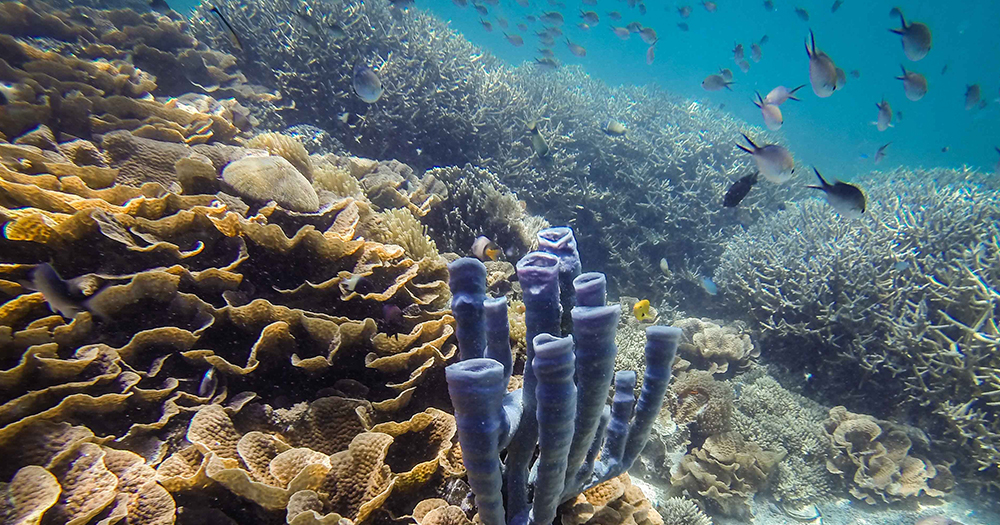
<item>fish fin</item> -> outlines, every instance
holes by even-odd
[[[802,100],[794,96],[794,93],[800,89],[806,86],[806,84],[803,84],[796,87],[788,92],[788,98],[792,100],[798,101]]]
[[[890,28],[888,31],[897,35],[903,35],[905,32],[901,29],[897,29]]]
[[[758,147],[745,133],[741,133],[741,134],[745,139],[754,149],[754,150],[758,149]]]
[[[737,143],[736,146],[738,148],[742,150],[747,153],[751,154],[751,156],[754,152],[751,150],[742,145]]]
[[[904,30],[907,26],[903,13],[899,7],[893,7],[890,11],[890,16],[899,16],[901,24]]]
[[[753,102],[758,108],[762,108],[763,106],[763,99],[758,91],[755,90],[755,94],[757,98],[757,100]]]
[[[809,185],[805,187],[807,188],[820,190],[825,191],[826,191],[825,188],[824,188],[820,186]]]
[[[816,50],[814,34],[812,30],[810,29],[811,52],[811,53],[810,57],[816,54]]]
[[[731,81],[725,83],[725,88],[731,91],[732,91],[732,88],[730,87],[733,83],[734,84],[736,83]]]
[[[821,187],[817,188],[819,189],[823,189],[825,191],[830,185],[823,177],[818,170],[814,166],[813,169],[817,177],[821,183]],[[815,188],[817,187],[811,186],[808,187]]]

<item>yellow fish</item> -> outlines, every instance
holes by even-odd
[[[635,304],[633,307],[633,313],[637,320],[641,321],[645,321],[651,318],[650,307],[650,303],[648,299],[643,299]]]

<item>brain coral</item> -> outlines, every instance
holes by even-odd
[[[1000,283],[1000,230],[1000,193],[965,182],[941,186],[907,173],[896,173],[897,180],[877,179],[868,184],[871,220],[856,222],[829,220],[829,209],[819,201],[802,201],[730,240],[715,279],[733,308],[749,317],[763,344],[791,366],[811,372],[824,396],[834,400],[850,396],[876,396],[880,406],[906,409],[913,420],[933,421],[931,439],[947,448],[956,446],[975,461],[975,467],[957,472],[977,484],[996,485],[1000,443],[1000,418],[993,400],[1000,391],[996,291]],[[956,175],[943,171],[940,177],[955,179]]]

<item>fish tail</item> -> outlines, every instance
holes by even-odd
[[[729,82],[725,82],[725,88],[731,91],[732,91],[732,88],[730,87],[733,83],[734,84],[736,83],[731,81]]]
[[[816,51],[815,40],[813,31],[810,28],[811,55],[810,53],[810,57],[816,53]]]
[[[745,133],[741,133],[741,134],[745,139],[755,150],[759,148],[758,147]]]
[[[796,92],[806,86],[806,84],[803,84],[796,87],[788,92],[789,96],[789,98],[793,100],[799,101],[801,100],[793,96],[795,92]]]
[[[815,167],[812,167],[817,177],[821,184],[822,185],[818,187],[814,186],[807,186],[810,188],[825,190],[829,186],[829,184]]]

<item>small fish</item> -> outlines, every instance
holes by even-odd
[[[799,7],[795,7],[794,11],[799,18],[804,21],[809,21],[809,14],[807,10],[803,8]]]
[[[741,178],[732,184],[725,194],[723,201],[723,206],[729,208],[735,207],[739,205],[741,201],[745,198],[752,188],[758,182],[759,172],[755,172]]]
[[[613,136],[624,136],[626,133],[626,128],[624,124],[616,120],[612,119],[606,123],[603,131],[608,135]]]
[[[884,159],[886,155],[885,151],[887,147],[892,143],[890,142],[879,147],[876,153],[874,159],[874,163],[877,165]]]
[[[549,153],[549,147],[537,128],[537,122],[529,122],[528,127],[529,134],[531,141],[532,147],[538,157],[543,158],[547,157]]]
[[[484,17],[488,16],[489,12],[488,8],[484,5],[480,4],[473,4],[474,9],[476,10],[479,15]]]
[[[615,21],[617,21],[621,20],[622,16],[619,12],[615,11],[613,11],[608,13],[608,17]]]
[[[884,131],[890,127],[892,127],[892,121],[893,113],[889,102],[883,98],[881,102],[877,104],[878,112],[877,121],[874,123],[877,127],[878,131]]]
[[[838,76],[837,68],[831,58],[825,52],[816,50],[815,39],[812,30],[810,30],[810,39],[806,43],[806,49],[809,60],[809,70],[810,80],[814,93],[821,98],[826,98],[832,95],[837,87]]]
[[[715,2],[707,1],[709,0],[705,0],[701,2],[701,3],[707,12],[713,13],[717,11],[717,5]]]
[[[752,149],[746,147],[740,144],[735,144],[738,148],[752,155],[760,173],[769,181],[780,184],[789,180],[794,173],[795,162],[791,154],[784,146],[773,144],[767,144],[763,146],[758,146],[745,134],[741,134],[750,145]]]
[[[682,6],[677,8],[678,14],[683,18],[688,18],[692,12],[692,8],[689,6]]]
[[[855,69],[853,70],[851,70],[850,74],[853,78],[857,79],[860,78],[861,74],[859,70]]]
[[[659,267],[661,271],[664,275],[669,277],[672,273],[670,269],[669,264],[666,258],[662,258],[659,262]]]
[[[773,12],[774,10],[774,4],[772,0],[764,0],[763,5],[765,9],[765,10]]]
[[[515,47],[519,47],[523,46],[524,42],[522,37],[518,35],[514,34],[510,34],[504,33],[506,40]]]
[[[577,24],[578,28],[583,31],[589,31],[591,28],[591,26],[584,22],[581,22]]]
[[[718,287],[711,278],[707,276],[703,276],[700,282],[701,286],[707,294],[713,296],[717,295],[718,291]]]
[[[599,22],[599,16],[596,12],[592,11],[586,11],[580,10],[581,15],[580,15],[584,22],[591,26],[597,25]]]
[[[555,37],[561,36],[564,32],[558,27],[553,26],[546,29],[546,31],[550,36]]]
[[[866,198],[862,190],[851,184],[838,181],[832,185],[825,180],[814,166],[814,170],[820,182],[820,186],[806,186],[809,188],[823,191],[827,201],[834,209],[842,215],[848,218],[860,218],[863,214],[866,208]]]
[[[645,27],[640,30],[639,34],[641,39],[647,44],[651,45],[655,44],[658,40],[657,33],[653,28],[649,27]]]
[[[162,13],[166,13],[172,10],[168,4],[165,0],[150,0],[149,5],[152,10]]]
[[[981,94],[981,90],[978,84],[967,85],[965,96],[965,109],[969,110],[976,106],[980,99]]]
[[[757,99],[754,103],[760,110],[764,121],[767,128],[773,131],[780,129],[783,123],[783,117],[779,106],[768,104],[766,102],[761,96],[759,92],[755,92]]]
[[[573,55],[579,57],[585,57],[587,53],[585,48],[579,45],[572,42],[567,38],[566,43],[568,48]]]
[[[679,29],[684,32],[690,31],[689,30],[689,26],[687,23],[681,22],[676,24]]]
[[[562,14],[556,11],[551,11],[545,13],[538,18],[543,22],[554,25],[561,25],[565,22]]]
[[[199,384],[198,391],[198,397],[205,398],[213,396],[216,391],[218,380],[215,366],[210,366],[203,376]]]
[[[928,85],[926,78],[921,74],[913,72],[907,72],[905,68],[901,64],[902,76],[896,77],[895,78],[903,81],[904,91],[908,99],[912,101],[919,101],[927,93]]]
[[[67,319],[73,319],[84,311],[89,311],[88,305],[89,301],[81,291],[82,278],[66,280],[62,279],[54,268],[49,263],[43,263],[38,265],[31,271],[31,282],[20,283],[26,288],[42,293],[43,297],[48,304],[53,313],[57,313]]]
[[[523,32],[528,31],[528,26],[524,23],[520,22],[516,24],[517,29]]]
[[[382,307],[382,319],[377,323],[381,329],[388,334],[395,336],[405,328],[404,323],[405,319],[401,308],[395,304],[385,303]]]
[[[750,69],[750,62],[744,59],[740,59],[742,60],[737,61],[737,65],[739,68],[743,73],[747,73]]]
[[[592,6],[597,5],[597,0],[582,0],[583,5],[587,5]]]
[[[360,62],[355,65],[353,73],[353,86],[356,93],[360,99],[369,104],[376,102],[380,98],[384,91],[381,79],[373,69],[363,62]]]
[[[472,245],[471,250],[474,256],[483,261],[497,261],[502,251],[500,248],[495,242],[484,236],[477,237]]]
[[[719,74],[724,80],[728,82],[732,80],[733,76],[733,75],[732,71],[728,68],[720,68],[719,73]]]
[[[706,91],[717,91],[724,88],[726,89],[733,90],[729,86],[735,82],[727,81],[719,74],[713,74],[706,77],[701,84]]]
[[[755,63],[759,63],[762,58],[762,51],[760,45],[757,43],[751,43],[751,58]]]
[[[611,26],[611,29],[618,38],[622,40],[627,40],[631,34],[631,33],[626,27]]]
[[[744,46],[737,42],[734,46],[733,53],[734,61],[737,62],[744,58]]]
[[[556,69],[559,67],[559,63],[554,59],[550,57],[546,57],[542,58],[536,58],[535,65],[545,70],[551,71]]]
[[[641,322],[651,319],[652,316],[650,310],[651,310],[650,303],[648,299],[644,299],[639,301],[633,305],[633,314],[637,320]]]
[[[897,110],[896,113],[896,119],[898,120],[902,120],[903,118],[903,113],[901,110]]]
[[[835,13],[841,6],[843,4],[843,0],[835,0],[831,8],[831,13]]]
[[[654,61],[655,57],[655,42],[648,47],[646,54],[646,65],[652,65]]]
[[[947,153],[950,149],[950,147],[946,145],[941,148],[941,152],[943,153]]]
[[[492,32],[493,28],[492,23],[484,19],[480,19],[480,23],[484,29],[488,32]]]
[[[902,12],[898,7],[894,7],[890,12],[890,16],[899,16],[902,27],[897,29],[890,29],[889,31],[895,34],[900,35],[904,52],[908,59],[912,61],[918,61],[925,57],[931,48],[932,42],[931,32],[928,26],[922,23],[914,22],[907,24]]]
[[[790,90],[783,86],[778,86],[771,90],[764,99],[765,103],[777,106],[779,106],[788,100],[801,101],[793,94],[797,91],[805,86],[805,84],[796,87]]]
[[[769,41],[769,36],[765,34],[765,35],[762,36],[759,42],[759,43],[761,46],[766,45]]]
[[[893,269],[899,272],[900,272],[907,270],[910,266],[910,264],[906,261],[898,261],[893,264]]]
[[[364,276],[356,274],[352,274],[351,276],[341,281],[343,290],[364,295],[366,293],[370,291],[374,288],[370,280]]]
[[[463,8],[468,6],[468,0],[452,0],[455,5]]]
[[[216,6],[210,6],[210,12],[214,13],[222,25],[223,31],[233,46],[240,51],[243,51],[242,43],[234,29]]]
[[[632,33],[639,33],[642,29],[642,25],[638,22],[631,22],[626,26],[628,30]]]
[[[941,74],[942,76],[946,74],[948,70],[949,64],[946,63],[942,68],[941,70]]]
[[[498,16],[496,20],[499,26],[504,29],[508,28],[509,23],[508,22],[506,18]]]
[[[535,16],[531,15],[526,15],[524,18],[528,23],[532,23],[533,24],[537,20]]]
[[[647,9],[644,3],[640,3],[638,6],[638,10],[640,14],[640,15],[644,15],[647,13]]]
[[[547,48],[539,48],[538,50],[539,52],[543,57],[552,58],[555,56],[553,51],[551,49]]]

